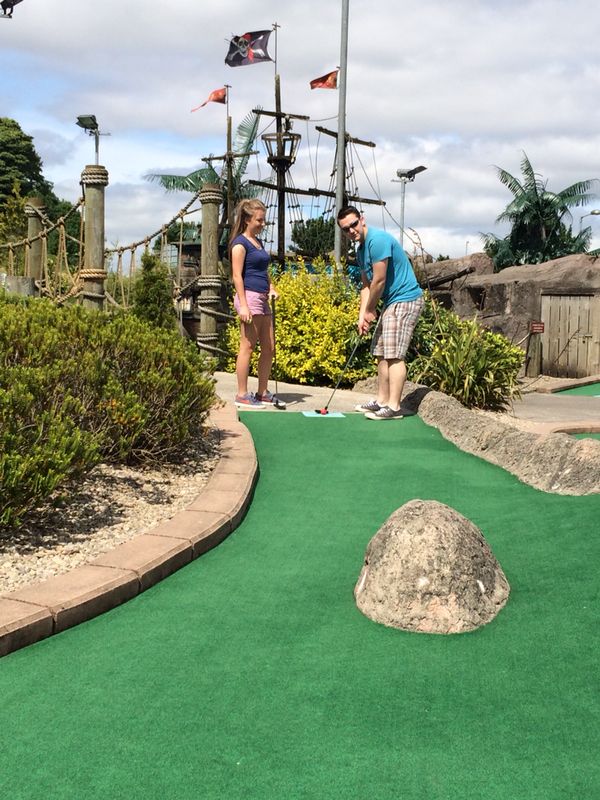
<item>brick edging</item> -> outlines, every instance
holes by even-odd
[[[241,522],[251,500],[258,473],[258,466],[253,440],[248,430],[239,420],[235,407],[229,403],[211,411],[209,420],[221,432],[220,459],[200,493],[187,508],[149,530],[118,546],[88,563],[42,582],[0,595],[0,657],[94,617],[132,598],[223,541]]]

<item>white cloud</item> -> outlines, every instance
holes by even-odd
[[[352,0],[349,19],[347,129],[351,135],[377,143],[376,151],[357,147],[354,155],[359,191],[364,195],[379,190],[387,203],[386,224],[397,232],[401,199],[400,185],[393,182],[397,169],[423,164],[428,168],[406,187],[405,224],[418,231],[425,248],[433,254],[463,255],[468,241],[470,252],[480,247],[479,231],[499,231],[493,222],[511,197],[496,177],[495,164],[517,174],[523,150],[552,188],[561,189],[575,181],[598,176],[600,61],[596,39],[600,8],[586,0],[472,0],[403,2]],[[15,8],[13,20],[0,25],[0,67],[3,78],[3,116],[12,117],[31,135],[44,162],[45,174],[64,198],[76,199],[82,168],[94,158],[93,142],[74,123],[78,114],[95,113],[106,136],[100,140],[100,155],[110,175],[107,204],[107,242],[139,240],[165,223],[188,197],[167,194],[142,178],[148,172],[189,172],[202,165],[201,157],[225,152],[225,107],[215,104],[190,113],[215,87],[230,83],[230,110],[235,127],[252,107],[274,108],[272,63],[232,69],[223,64],[230,35],[279,25],[277,50],[284,111],[308,115],[335,130],[339,92],[309,89],[309,80],[339,65],[341,2],[310,0],[285,5],[275,0],[225,0],[207,3],[179,0],[175,6],[152,0],[60,0],[25,0]],[[304,136],[293,177],[296,187],[313,186],[316,158],[321,188],[327,188],[333,161],[333,142],[299,121],[293,128]],[[262,180],[271,172],[261,153],[259,164]],[[380,223],[381,211],[369,206],[368,217]],[[599,217],[586,217],[585,223],[600,228]],[[253,158],[249,173],[259,174]]]

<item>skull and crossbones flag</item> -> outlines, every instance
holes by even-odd
[[[231,39],[228,53],[225,59],[225,63],[232,67],[247,65],[267,61],[273,61],[267,51],[268,43],[272,30],[264,30],[262,31],[248,32],[240,36],[235,36]]]

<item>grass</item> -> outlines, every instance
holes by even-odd
[[[275,798],[478,800],[592,798],[600,792],[600,769],[597,758],[600,703],[598,692],[598,581],[600,496],[560,497],[533,490],[499,468],[459,451],[416,417],[380,426],[357,415],[340,419],[252,413],[241,415],[255,438],[261,472],[253,503],[242,525],[225,543],[121,608],[0,660],[1,795],[11,800],[68,798],[201,799]],[[352,594],[368,541],[391,512],[414,497],[448,503],[480,527],[511,583],[510,601],[493,622],[473,633],[443,637],[408,633],[379,626],[357,612]]]

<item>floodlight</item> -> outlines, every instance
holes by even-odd
[[[95,115],[81,115],[77,117],[76,124],[81,127],[85,130],[90,131],[94,131],[98,130],[98,124]]]

